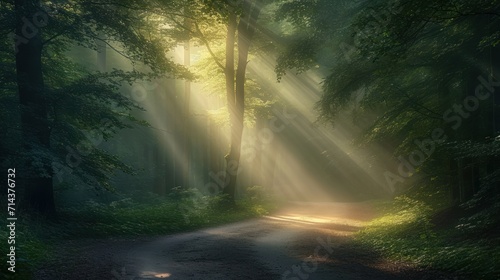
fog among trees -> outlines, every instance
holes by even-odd
[[[41,266],[58,267],[56,243],[69,252],[68,240],[150,237],[198,230],[253,218],[263,221],[252,227],[272,232],[268,219],[286,224],[301,221],[309,233],[326,227],[338,239],[338,230],[349,232],[348,255],[365,264],[376,260],[358,256],[354,248],[363,248],[383,260],[385,269],[362,270],[362,276],[329,267],[310,279],[329,279],[328,272],[350,279],[363,276],[372,279],[421,279],[439,277],[443,279],[498,279],[499,273],[500,162],[499,29],[500,2],[493,0],[392,1],[296,0],[148,0],[144,1],[114,0],[75,1],[9,0],[0,2],[0,32],[4,38],[0,43],[0,164],[4,173],[1,200],[4,220],[17,226],[0,233],[6,257],[0,274],[8,279],[64,279],[77,272],[82,261],[68,252],[68,270],[41,272]],[[251,261],[240,261],[228,280],[246,273],[245,265],[263,274],[256,279],[296,279],[284,269],[280,272],[257,269]],[[199,279],[179,271],[166,269],[155,278]],[[107,265],[104,271],[81,279],[119,279]],[[424,274],[417,274],[392,266],[400,261]],[[127,262],[136,264],[134,277],[146,277],[143,268],[130,258]],[[224,265],[237,257],[220,252]],[[190,257],[196,269],[210,271],[197,265],[202,257]],[[342,256],[330,252],[319,264]],[[237,228],[246,239],[253,234]],[[290,243],[308,244],[303,238]],[[142,255],[152,252],[141,246]]]

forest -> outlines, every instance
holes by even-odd
[[[1,279],[373,279],[500,279],[500,92],[500,0],[355,0],[0,0],[0,167],[3,178],[0,188]]]

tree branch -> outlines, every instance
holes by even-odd
[[[211,48],[209,43],[208,41],[200,29],[197,23],[195,22],[194,24],[197,32],[200,36],[199,38],[205,45],[208,51],[214,60],[217,65],[224,71],[226,69],[219,60]]]
[[[105,40],[96,36],[90,36],[91,38],[102,41],[103,42],[113,50],[125,58],[130,59],[128,60],[132,60],[134,59],[129,56],[128,56],[121,51],[120,51],[114,47]]]
[[[58,33],[53,36],[42,42],[42,45],[45,45],[49,43],[56,38],[64,34],[65,32],[66,34],[66,30],[64,31],[63,31],[59,33]]]

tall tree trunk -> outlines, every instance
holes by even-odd
[[[235,145],[237,141],[237,137],[236,126],[238,122],[236,117],[237,113],[235,94],[235,86],[234,82],[235,78],[234,54],[235,36],[236,35],[237,19],[236,14],[232,11],[230,11],[228,18],[226,41],[226,48],[225,52],[226,62],[225,68],[226,90],[227,103],[230,119],[230,124],[231,138],[230,149],[228,153],[225,157],[227,167],[226,170],[226,184],[223,189],[223,193],[227,194],[234,201],[235,190],[236,172],[232,172],[229,168],[233,163],[236,153],[236,149]]]
[[[18,90],[21,107],[21,120],[24,146],[31,156],[40,151],[42,155],[48,153],[50,146],[50,128],[47,115],[47,103],[44,93],[44,86],[41,60],[42,48],[41,29],[35,26],[38,19],[34,16],[41,11],[38,0],[16,0],[15,3],[17,40],[24,39],[20,44],[16,43],[16,63]],[[18,175],[29,177],[21,184],[25,186],[26,206],[41,213],[50,215],[55,213],[55,206],[53,194],[53,185],[51,164],[47,157],[43,156],[40,169],[28,175],[28,167],[25,174]],[[31,164],[30,160],[27,164]]]
[[[186,79],[184,89],[184,107],[183,109],[184,117],[183,138],[184,136],[183,147],[184,151],[183,176],[183,187],[188,188],[190,184],[191,154],[190,124],[190,111],[191,89],[191,82]],[[191,54],[190,39],[188,38],[184,43],[184,66],[189,67],[191,63],[191,59],[190,58]],[[191,20],[186,17],[184,21],[184,24],[187,30],[191,30]],[[187,14],[187,10],[185,13]]]
[[[229,195],[230,201],[234,203],[236,190],[236,185],[241,153],[241,146],[243,129],[244,111],[245,85],[247,63],[249,50],[252,39],[255,33],[255,25],[261,11],[260,1],[250,1],[248,0],[243,2],[243,13],[237,26],[238,40],[238,66],[236,72],[236,89],[234,92],[234,42],[236,23],[236,16],[231,14],[229,18],[228,27],[228,34],[226,44],[226,86],[231,127],[231,140],[229,153],[225,156],[227,167],[226,166],[227,185],[224,190],[224,193]]]
[[[253,185],[265,186],[263,177],[264,173],[263,167],[268,167],[268,165],[264,164],[264,152],[265,144],[259,140],[259,132],[265,128],[264,120],[262,116],[257,116],[254,134],[256,138],[254,149],[255,154],[253,162],[252,171],[251,169],[252,174],[250,182]]]

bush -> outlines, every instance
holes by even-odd
[[[460,274],[468,279],[499,279],[500,275],[498,260],[500,256],[500,247],[492,244],[499,244],[499,239],[482,239],[478,237],[471,239],[464,239],[460,232],[454,228],[435,229],[429,220],[434,211],[425,203],[406,196],[395,198],[394,203],[386,204],[383,208],[384,212],[382,216],[370,222],[365,229],[358,233],[355,240],[360,244],[376,251],[393,260],[409,262],[422,267],[447,271]]]
[[[268,212],[266,206],[250,200],[238,201],[235,207],[227,207],[227,199],[226,195],[210,196],[203,196],[197,190],[177,188],[170,193],[166,199],[155,199],[149,203],[143,201],[139,202],[131,198],[121,198],[110,203],[101,203],[91,200],[81,205],[70,208],[59,209],[58,219],[54,221],[44,220],[39,217],[31,216],[21,216],[15,224],[19,227],[16,233],[19,241],[16,253],[19,257],[16,262],[16,279],[31,279],[30,271],[39,265],[39,261],[46,261],[53,248],[60,245],[60,240],[84,238],[104,238],[122,236],[159,235],[191,230],[233,222],[261,215]],[[5,274],[3,269],[0,273],[0,279],[11,279],[12,274]],[[0,231],[1,240],[7,240],[7,231]],[[4,264],[6,264],[5,253],[2,259]],[[0,218],[6,220],[5,212]],[[17,269],[22,272],[17,274]]]
[[[274,201],[276,200],[272,191],[269,187],[265,187],[256,185],[257,186],[252,186],[247,188],[245,192],[245,196],[246,198],[259,203],[264,203]]]

